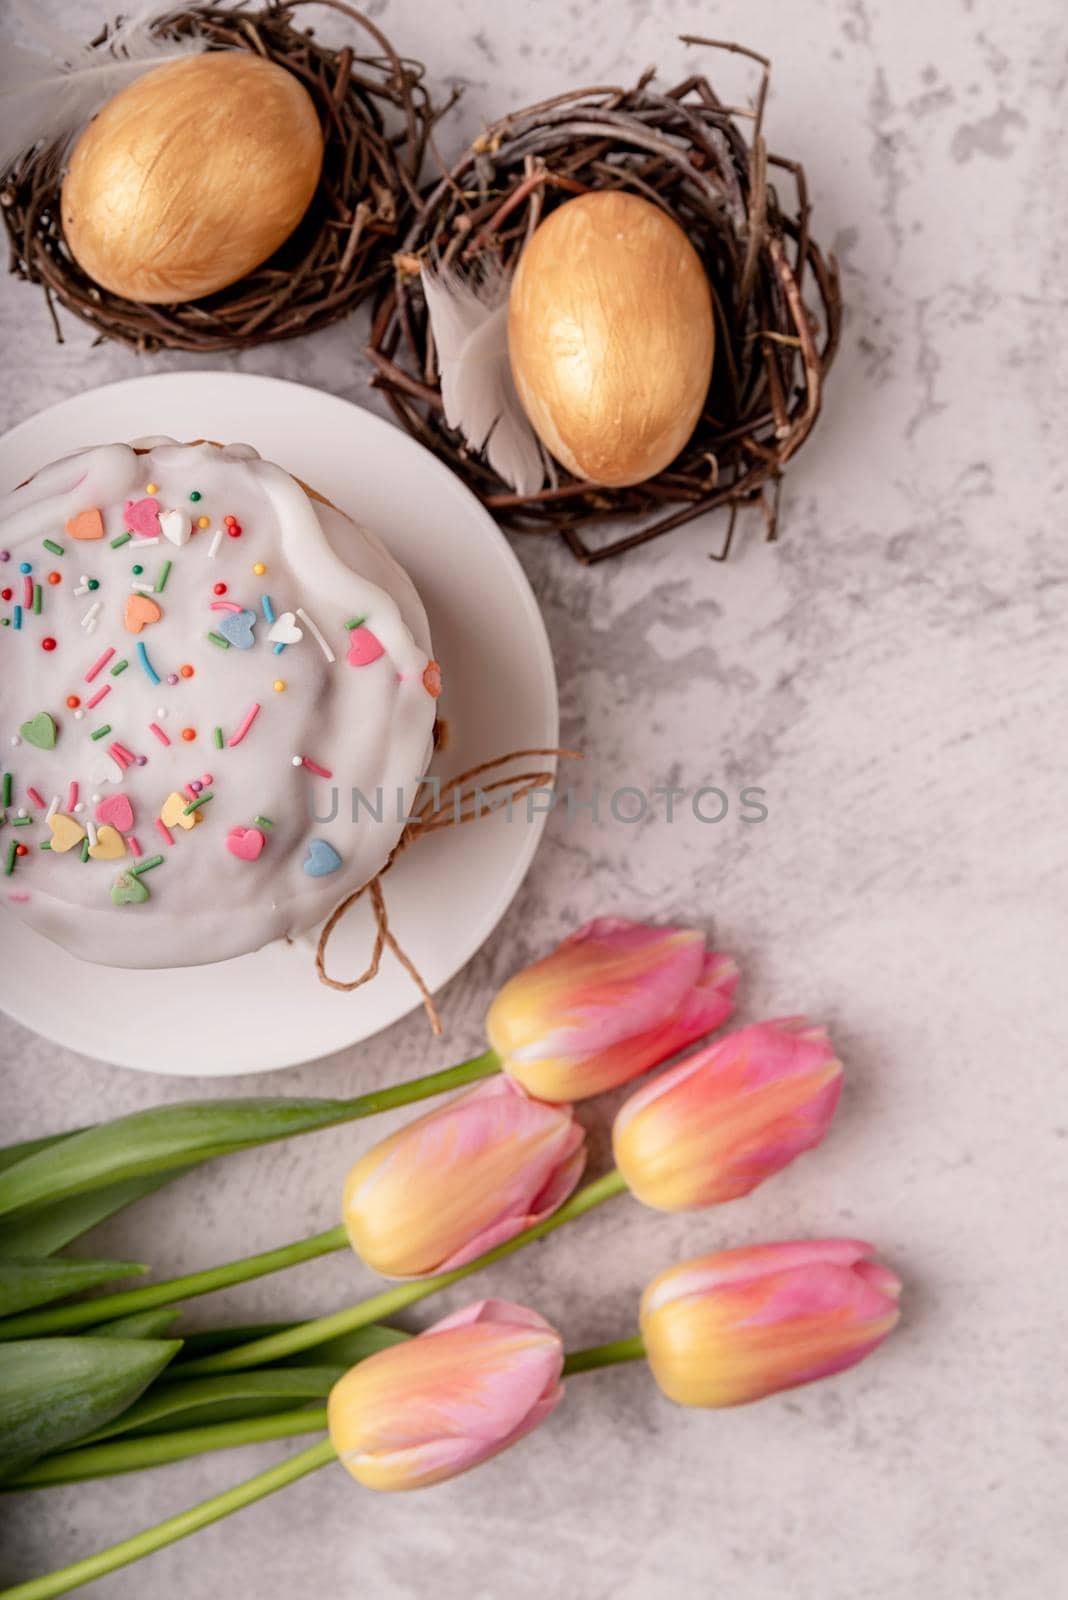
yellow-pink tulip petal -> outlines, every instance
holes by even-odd
[[[376,1271],[391,1277],[417,1277],[456,1267],[511,1238],[556,1210],[573,1190],[586,1163],[585,1135],[570,1106],[544,1104],[529,1098],[506,1075],[489,1080],[400,1129],[367,1152],[350,1171],[343,1192],[342,1217],[355,1251]]]
[[[667,1212],[700,1209],[741,1196],[824,1138],[840,1095],[842,1069],[824,1029],[799,1017],[748,1026],[689,1056],[631,1095],[617,1115],[613,1130],[614,1158],[634,1196],[647,1205]]]
[[[562,942],[549,956],[518,973],[498,992],[486,1019],[487,1034],[506,1071],[532,1095],[553,1103],[583,1099],[625,1083],[721,1026],[731,1014],[739,970],[730,955],[706,951],[704,934],[694,929],[654,927],[617,918],[595,919]]]
[[[550,1416],[562,1399],[563,1344],[559,1334],[538,1313],[506,1301],[488,1300],[467,1307],[437,1323],[411,1341],[382,1350],[351,1369],[332,1389],[328,1403],[329,1434],[342,1464],[359,1483],[376,1490],[393,1491],[424,1487],[469,1470],[519,1440]]]
[[[853,1239],[823,1239],[728,1250],[682,1263],[657,1276],[648,1286],[641,1301],[641,1331],[655,1381],[667,1397],[687,1407],[725,1407],[759,1399],[777,1391],[809,1383],[857,1364],[886,1338],[898,1320],[899,1279],[874,1259],[872,1247]]]

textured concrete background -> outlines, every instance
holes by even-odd
[[[720,1415],[674,1411],[637,1368],[578,1378],[551,1424],[489,1469],[417,1497],[373,1500],[332,1469],[88,1592],[118,1600],[210,1594],[489,1597],[642,1600],[721,1593],[743,1600],[1041,1600],[1060,1591],[1064,1538],[1065,887],[1063,442],[1065,429],[1063,102],[1067,32],[1055,0],[844,0],[506,5],[485,0],[394,1],[371,8],[401,48],[429,58],[434,83],[464,83],[465,103],[440,136],[450,151],[487,116],[570,84],[631,79],[656,60],[667,83],[707,60],[673,41],[685,29],[741,39],[775,56],[770,136],[809,170],[819,234],[840,253],[849,318],[822,425],[789,474],[782,544],[763,547],[755,517],[728,568],[708,563],[722,529],[697,526],[620,564],[583,573],[559,547],[528,541],[517,547],[545,610],[561,680],[564,740],[581,742],[601,783],[763,785],[771,815],[763,826],[553,821],[525,888],[490,944],[443,995],[448,1038],[433,1045],[417,1015],[361,1048],[274,1078],[240,1080],[236,1092],[349,1093],[454,1060],[479,1046],[481,1015],[496,982],[580,920],[601,910],[709,923],[744,965],[743,1017],[807,1008],[830,1022],[849,1071],[842,1112],[825,1148],[719,1215],[665,1220],[622,1200],[475,1285],[530,1302],[560,1324],[572,1346],[624,1333],[643,1281],[671,1259],[715,1246],[819,1231],[871,1236],[908,1281],[906,1321],[888,1348],[858,1372],[763,1405]],[[147,1255],[170,1275],[329,1225],[345,1166],[382,1125],[315,1136],[194,1175],[99,1233],[93,1252]],[[21,1577],[83,1554],[246,1476],[293,1447],[279,1444],[2,1504],[6,1577]],[[14,1138],[224,1086],[153,1079],[91,1063],[4,1024],[4,1135]],[[4,425],[90,384],[196,361],[92,348],[76,323],[58,348],[33,291],[0,283],[0,317],[9,377],[0,392]],[[370,1291],[371,1274],[341,1256],[197,1305],[194,1320],[317,1314]],[[324,387],[375,407],[359,357],[360,327],[346,325],[230,363]],[[38,9],[93,30],[97,5],[43,0]],[[583,1116],[603,1131],[607,1112],[596,1103]]]

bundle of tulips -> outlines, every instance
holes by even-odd
[[[326,1437],[268,1471],[103,1552],[5,1591],[8,1600],[47,1600],[139,1558],[272,1492],[336,1458],[359,1483],[376,1490],[416,1489],[456,1475],[492,1457],[545,1421],[563,1400],[565,1376],[641,1359],[666,1397],[685,1406],[730,1407],[854,1366],[886,1337],[898,1318],[899,1282],[863,1242],[835,1237],[722,1251],[670,1266],[645,1288],[634,1327],[612,1343],[565,1354],[562,1335],[534,1310],[502,1300],[481,1299],[412,1336],[383,1320],[544,1236],[624,1190],[656,1211],[700,1210],[742,1196],[822,1139],[836,1110],[842,1070],[823,1028],[797,1016],[744,1027],[684,1056],[626,1099],[612,1124],[613,1170],[579,1188],[587,1149],[571,1103],[620,1086],[699,1042],[729,1020],[738,973],[731,957],[707,950],[701,933],[600,918],[504,985],[487,1014],[488,1052],[455,1068],[352,1101],[254,1100],[175,1105],[0,1152],[0,1213],[7,1221],[0,1327],[0,1471],[7,1490],[62,1483],[148,1467],[256,1440],[317,1433]],[[70,1300],[134,1267],[55,1254],[88,1227],[188,1168],[228,1152],[372,1114],[461,1086],[466,1092],[394,1133],[361,1156],[344,1181],[340,1226],[267,1253],[147,1287]],[[184,1300],[349,1246],[376,1272],[403,1281],[358,1304],[313,1321],[165,1337]]]

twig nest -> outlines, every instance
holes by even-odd
[[[647,75],[633,88],[578,89],[504,116],[486,129],[427,193],[394,259],[394,280],[379,302],[368,352],[397,420],[459,472],[494,514],[518,530],[558,533],[584,563],[628,550],[722,506],[731,513],[720,556],[728,552],[737,507],[759,502],[773,539],[781,475],[819,417],[824,379],[837,349],[841,311],[837,269],[812,238],[805,176],[796,161],[768,152],[761,127],[768,83],[768,62],[739,46],[689,38],[685,41],[756,60],[762,70],[751,110],[739,110],[699,74],[663,91]],[[484,283],[514,272],[512,291],[524,312],[508,338],[516,387],[542,441],[562,465],[556,481],[515,490],[491,464],[495,433],[477,450],[446,417],[424,289],[446,273]],[[687,319],[660,304],[660,279],[649,265],[631,273],[624,254],[605,263],[619,277],[611,336],[591,294],[568,290],[570,310],[556,321],[538,293],[539,257],[553,250],[552,295],[566,298],[561,281],[580,230],[557,252],[552,243],[576,197],[646,205],[661,219],[664,241],[684,234],[707,282],[715,329],[714,352],[704,311],[688,320],[694,347],[679,351],[676,340]],[[648,426],[613,408],[629,381],[621,356],[627,344],[641,356],[640,380],[651,384]],[[652,445],[674,384],[678,430]],[[701,301],[701,285],[674,254],[685,294]],[[705,394],[702,374],[711,353],[712,375]],[[674,371],[649,372],[668,359]]]
[[[267,0],[263,5],[179,4],[148,23],[155,38],[202,42],[204,67],[221,59],[268,65],[311,100],[322,137],[322,169],[305,210],[300,203],[314,154],[310,122],[301,118],[294,147],[284,148],[273,186],[267,181],[267,154],[252,147],[252,130],[278,147],[278,130],[255,91],[243,98],[223,142],[238,141],[248,169],[236,185],[227,174],[223,148],[212,147],[205,157],[213,200],[229,192],[234,200],[222,224],[204,225],[207,213],[192,203],[201,173],[181,170],[178,135],[195,142],[198,130],[184,115],[162,132],[161,149],[172,175],[170,196],[158,195],[146,177],[118,187],[113,203],[134,219],[141,243],[153,258],[133,285],[133,253],[120,242],[100,248],[91,234],[80,191],[91,189],[94,206],[108,207],[98,163],[85,156],[83,177],[68,190],[66,209],[76,248],[72,249],[61,218],[62,161],[55,145],[37,144],[0,176],[1,214],[8,234],[11,272],[41,287],[57,338],[62,339],[57,304],[92,326],[96,334],[146,353],[164,348],[210,353],[244,349],[318,330],[346,316],[390,277],[391,262],[411,221],[428,135],[438,114],[426,91],[422,65],[400,56],[378,25],[345,0]],[[339,44],[321,43],[311,24],[325,9],[338,21]],[[216,124],[212,96],[200,95],[199,113],[207,127]],[[168,209],[175,226],[155,229],[148,212]],[[108,32],[93,44],[107,62]],[[161,293],[153,296],[149,272],[159,274]],[[280,99],[281,110],[294,113],[294,101]],[[171,284],[191,298],[175,299]],[[84,134],[91,153],[97,136]]]
[[[135,81],[110,101],[78,139],[62,189],[62,223],[73,258],[94,281],[116,294],[149,304],[196,300],[234,283],[273,254],[294,231],[313,197],[322,167],[323,141],[316,110],[308,93],[292,73],[247,51],[216,51],[161,66]]]
[[[547,450],[577,478],[611,486],[636,485],[664,469],[685,445],[702,411],[713,367],[714,325],[709,282],[695,250],[679,225],[648,200],[619,191],[589,194],[564,203],[535,231],[521,258],[510,292],[508,333],[511,367],[522,404]]]

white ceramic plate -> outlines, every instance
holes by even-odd
[[[515,748],[556,746],[558,727],[557,691],[551,655],[540,612],[520,566],[492,519],[446,466],[392,425],[344,400],[295,384],[253,375],[201,372],[147,376],[114,384],[74,397],[27,420],[0,439],[0,485],[12,487],[49,461],[82,446],[157,433],[251,443],[380,534],[412,576],[425,602],[447,685],[440,704],[451,738],[432,769],[446,777]],[[122,971],[82,963],[0,912],[0,1006],[19,1021],[71,1049],[134,1069],[173,1074],[228,1075],[279,1068],[316,1058],[373,1035],[420,1004],[413,984],[387,951],[376,980],[349,995],[328,990],[316,980],[311,944],[278,945],[224,964],[178,970]],[[469,960],[505,913],[529,866],[545,823],[518,806],[510,823],[504,812],[424,837],[396,862],[384,885],[392,927],[433,992]],[[329,971],[346,979],[363,970],[374,940],[371,910],[363,901],[351,911],[330,942]]]

